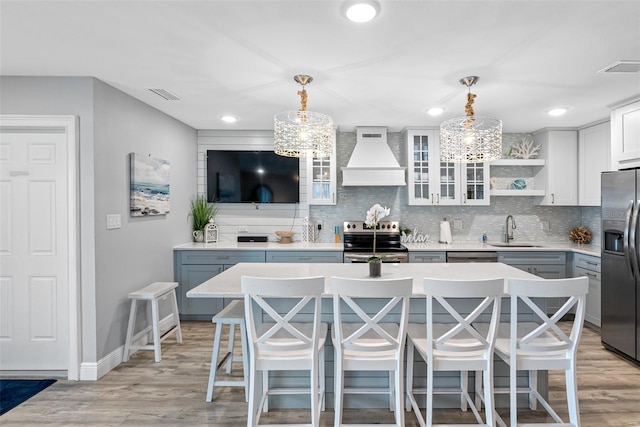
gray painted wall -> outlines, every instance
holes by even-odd
[[[82,363],[95,363],[124,343],[129,306],[128,293],[154,281],[173,281],[172,246],[189,241],[190,229],[187,217],[190,197],[196,193],[196,130],[98,80],[87,77],[0,77],[0,114],[20,114],[75,115],[79,117],[80,139],[80,231],[82,314]],[[147,154],[168,160],[171,165],[171,213],[165,216],[142,218],[129,218],[129,165],[128,154],[132,152]],[[122,215],[122,229],[106,230],[106,213]]]
[[[196,130],[98,80],[94,80],[95,176],[96,298],[96,327],[98,360],[124,344],[130,306],[129,293],[156,281],[173,281],[173,246],[188,241],[191,232],[188,217],[190,201],[196,191]],[[133,152],[167,160],[170,164],[170,214],[148,217],[130,217],[129,212],[129,155]],[[122,216],[122,229],[106,230],[106,214],[117,214]]]

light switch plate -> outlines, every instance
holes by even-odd
[[[453,222],[453,229],[456,230],[462,230],[463,228],[463,221],[459,219],[454,219]]]
[[[544,220],[540,222],[540,228],[543,230],[550,230],[550,221],[546,220]]]
[[[106,228],[109,229],[116,229],[121,228],[121,215],[119,214],[107,214],[106,217]]]

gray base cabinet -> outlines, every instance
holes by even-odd
[[[590,323],[599,327],[601,326],[601,259],[597,257],[581,254],[574,254],[573,277],[584,276],[589,277],[589,290],[586,299],[586,307],[585,320]]]
[[[514,251],[512,252],[498,252],[498,262],[504,263],[546,279],[559,279],[567,277],[566,252],[552,252]],[[547,313],[555,313],[564,301],[560,298],[549,298],[547,301]]]
[[[273,251],[247,250],[235,251],[213,250],[175,250],[174,255],[174,278],[179,284],[177,297],[180,316],[182,320],[211,320],[211,317],[227,305],[230,300],[219,298],[206,299],[185,297],[187,292],[225,270],[238,263],[242,262],[321,263],[343,263],[343,251],[285,251],[281,250]]]
[[[446,252],[432,251],[410,251],[409,254],[409,263],[446,263]]]
[[[339,251],[266,251],[266,262],[271,263],[343,263],[343,252]]]
[[[226,251],[187,250],[183,251],[174,251],[174,280],[178,282],[178,306],[181,320],[210,320],[212,316],[220,311],[228,302],[220,298],[203,299],[187,298],[186,293],[190,290],[239,262],[265,262],[265,251]]]

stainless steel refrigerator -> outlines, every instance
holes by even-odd
[[[602,201],[602,277],[601,309],[602,313],[601,339],[604,346],[638,362],[640,358],[640,234],[639,230],[640,194],[640,170],[633,169],[613,172],[603,172],[601,177]]]

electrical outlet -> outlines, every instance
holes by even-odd
[[[239,226],[238,229],[238,233],[248,233],[248,226]]]
[[[317,228],[318,230],[322,230],[324,227],[323,220],[316,220]]]
[[[463,228],[463,221],[459,219],[454,219],[453,222],[453,226],[454,230],[462,230]]]
[[[542,220],[544,221],[540,221],[540,228],[543,230],[550,230],[550,221],[546,220]]]

